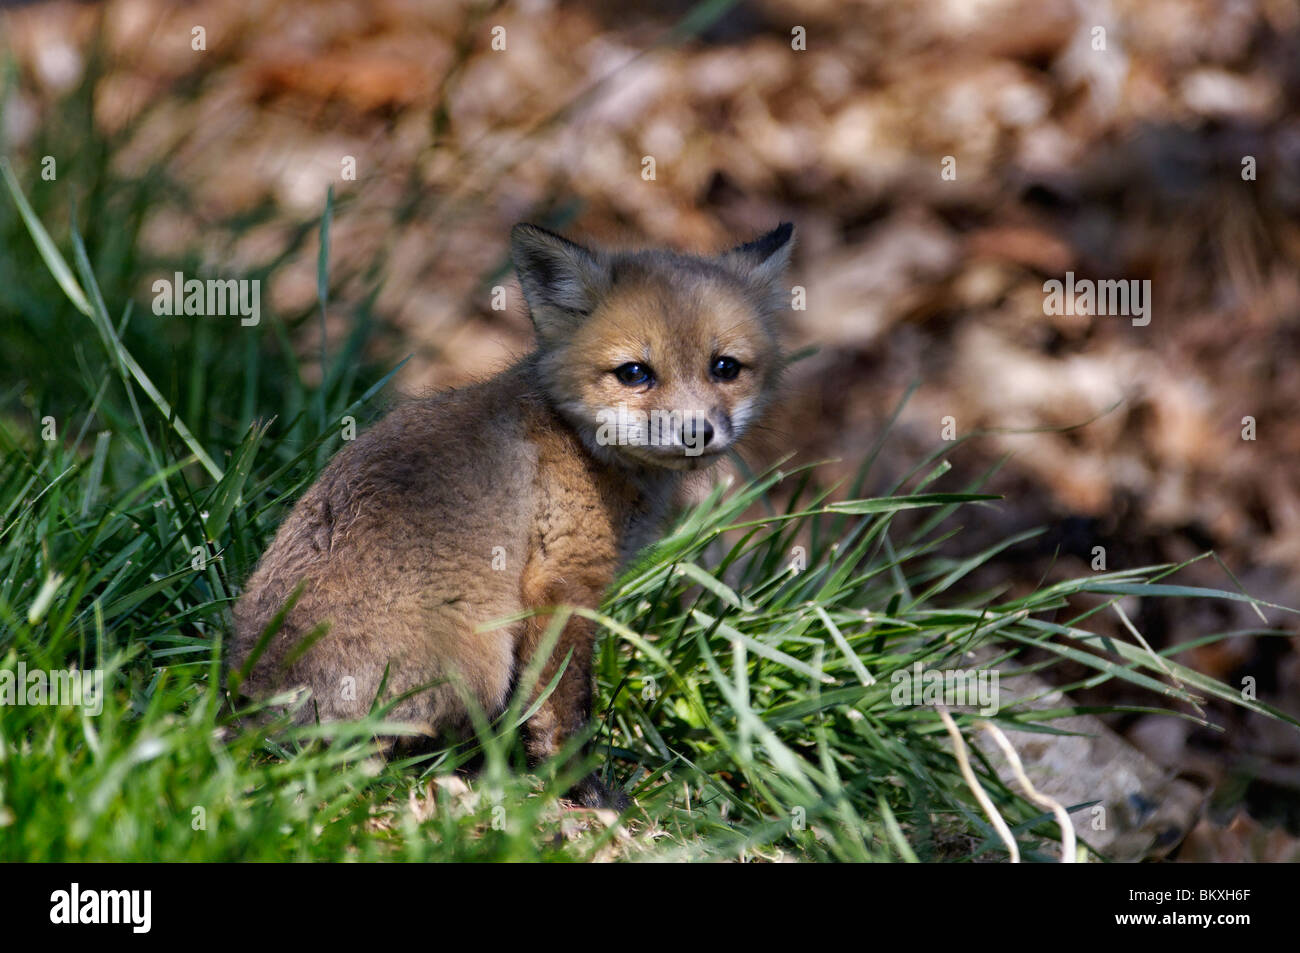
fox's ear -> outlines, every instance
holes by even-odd
[[[542,339],[552,339],[567,336],[592,310],[607,286],[607,268],[597,254],[548,230],[522,222],[513,227],[511,234],[511,254],[536,330]]]
[[[721,263],[743,280],[758,294],[765,304],[770,303],[777,307],[784,294],[782,280],[792,252],[794,227],[791,223],[782,223],[776,228],[755,240],[741,245],[723,254],[720,258]]]

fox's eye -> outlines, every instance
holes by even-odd
[[[627,386],[634,386],[649,383],[653,376],[651,369],[647,366],[639,363],[630,362],[624,364],[617,368],[613,372],[620,382]]]
[[[736,378],[741,368],[741,363],[734,358],[725,356],[713,359],[711,366],[711,372],[715,378],[722,380],[732,380]]]

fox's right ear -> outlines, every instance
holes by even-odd
[[[607,288],[607,270],[597,253],[538,226],[522,223],[513,227],[511,234],[511,254],[534,325],[540,338],[548,341],[567,337],[590,312]]]
[[[734,248],[720,257],[721,263],[739,277],[773,310],[779,310],[784,294],[782,284],[793,248],[794,226],[790,223],[782,223],[775,229],[752,241]]]

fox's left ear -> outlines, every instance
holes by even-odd
[[[750,242],[741,245],[723,254],[720,258],[721,263],[743,280],[767,303],[771,302],[777,307],[781,307],[776,302],[784,295],[782,280],[792,252],[794,227],[791,223],[782,223],[772,231]]]

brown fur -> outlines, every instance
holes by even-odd
[[[789,249],[789,226],[713,260],[665,253],[596,253],[529,225],[513,232],[513,254],[539,337],[539,349],[488,382],[404,403],[337,455],[287,517],[237,603],[230,663],[240,667],[296,587],[303,591],[241,689],[258,698],[289,687],[310,687],[313,697],[298,717],[345,721],[366,714],[388,670],[387,699],[436,682],[397,705],[390,717],[430,735],[467,729],[467,713],[451,677],[459,679],[490,717],[501,712],[547,629],[547,614],[488,629],[494,620],[560,605],[595,607],[619,569],[659,531],[681,472],[703,465],[734,445],[767,401],[780,368],[772,306]],[[590,720],[593,624],[572,616],[532,692],[548,684],[567,653],[573,655],[557,687],[526,725],[526,747],[533,761],[551,756]],[[716,436],[698,457],[688,455],[681,444],[654,447],[612,446],[598,437],[597,413],[619,402],[636,409],[697,410],[709,420]],[[631,360],[655,370],[655,382],[644,387],[621,383],[614,370]],[[712,377],[710,361],[725,353],[745,367],[733,381]],[[328,632],[297,659],[292,650],[322,622]],[[579,792],[589,804],[605,799],[593,778]],[[504,568],[493,568],[495,547],[504,549]]]

